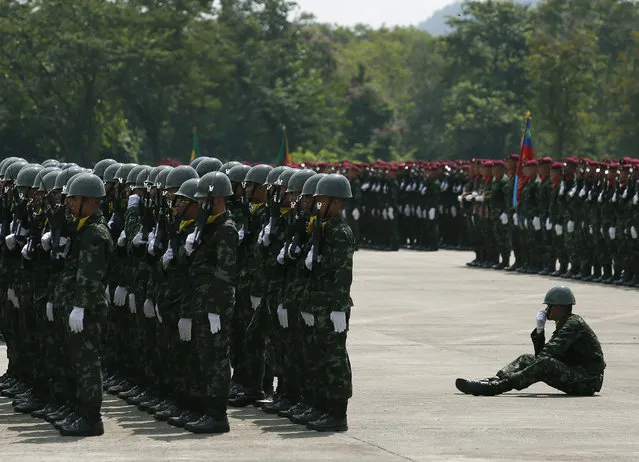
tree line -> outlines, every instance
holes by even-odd
[[[20,155],[36,161],[51,157],[88,165],[104,157],[155,164],[166,158],[188,162],[193,127],[197,127],[202,154],[220,158],[272,162],[277,156],[284,124],[294,159],[325,160],[382,160],[496,157],[518,150],[526,111],[531,111],[535,151],[557,158],[575,155],[597,158],[636,156],[639,140],[639,4],[630,0],[543,0],[536,9],[505,1],[467,1],[462,16],[450,18],[451,34],[437,38],[414,28],[372,29],[365,26],[346,28],[317,23],[311,15],[293,14],[294,2],[285,0],[4,0],[0,6],[0,155]]]

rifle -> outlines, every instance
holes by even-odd
[[[31,217],[27,242],[27,254],[31,259],[37,247],[40,243],[41,239],[41,233],[44,226],[44,214],[42,210],[43,209],[35,210],[35,207],[31,212]]]
[[[148,239],[148,235],[152,232],[155,227],[156,222],[155,221],[153,206],[153,202],[150,196],[150,192],[151,186],[147,185],[144,196],[141,201],[142,205],[142,233],[145,240]]]
[[[0,197],[0,248],[6,245],[5,242],[5,238],[10,225],[11,218],[11,214],[9,192],[10,187],[6,186],[2,189],[2,194]]]
[[[157,256],[166,248],[165,243],[167,239],[167,228],[168,224],[167,213],[167,204],[159,189],[156,193],[155,207],[157,212],[157,227],[153,250],[155,255]]]

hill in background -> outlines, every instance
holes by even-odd
[[[448,16],[453,16],[460,15],[462,10],[463,1],[457,1],[437,11],[428,19],[417,26],[420,29],[426,31],[435,36],[439,35],[443,35],[449,32],[450,28],[446,23]],[[542,0],[516,0],[517,3],[524,5],[530,5],[531,7],[535,7]]]

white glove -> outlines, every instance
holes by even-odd
[[[293,260],[297,258],[301,252],[301,248],[298,246],[294,247],[296,248],[294,250],[292,246],[293,245],[289,246],[288,255],[289,258]]]
[[[561,236],[563,233],[563,229],[562,225],[557,224],[556,226],[555,224],[555,231],[557,236]]]
[[[116,306],[120,306],[121,307],[125,305],[126,300],[127,290],[126,288],[121,286],[117,286],[113,297],[113,302]]]
[[[301,315],[305,324],[309,327],[313,327],[314,325],[314,318],[313,314],[305,312],[301,312]]]
[[[508,215],[506,213],[502,213],[500,216],[501,223],[504,225],[507,225],[508,223]]]
[[[519,224],[519,218],[517,213],[513,214],[513,222],[515,226],[518,226]]]
[[[113,213],[110,218],[107,224],[108,228],[111,229],[112,229],[114,224],[115,224],[115,213]]]
[[[162,257],[162,265],[165,270],[169,267],[170,264],[174,257],[173,256],[173,248],[169,247]]]
[[[15,308],[19,309],[20,308],[18,299],[13,288],[8,288],[7,293],[8,300],[13,304]]]
[[[435,212],[436,214],[435,208],[430,208],[428,212],[428,216],[430,220],[434,220],[435,218]]]
[[[567,224],[567,229],[568,233],[573,233],[574,231],[574,221],[570,220]]]
[[[191,341],[192,323],[192,318],[181,318],[178,323],[178,328],[180,340],[188,342]]]
[[[208,313],[208,317],[210,326],[210,330],[213,335],[217,334],[221,329],[221,322],[220,317],[218,314]]]
[[[330,318],[333,323],[334,327],[334,331],[337,333],[341,333],[345,331],[347,326],[346,325],[346,313],[344,312],[333,311],[330,315]]]
[[[150,233],[148,237],[147,253],[151,255],[154,255],[155,241],[155,233]]]
[[[143,311],[146,318],[150,319],[155,317],[155,310],[154,305],[151,299],[147,298],[144,303],[143,307]]]
[[[360,214],[359,210],[356,207],[354,210],[353,208],[352,215],[354,220],[359,220]]]
[[[314,245],[312,245],[306,257],[305,261],[305,265],[310,272],[312,270],[313,262],[313,257]]]
[[[390,220],[394,220],[394,209],[391,207],[389,207],[387,213]]]
[[[238,232],[239,242],[242,242],[245,236],[245,230],[243,226]]]
[[[258,308],[261,302],[261,297],[250,296],[252,307],[255,311]]]
[[[616,228],[614,227],[610,227],[608,231],[609,235],[611,240],[615,240],[616,234]]]
[[[477,195],[475,198],[476,201],[479,202],[483,202],[484,200],[484,196],[482,195]]]
[[[451,214],[453,218],[455,218],[457,214],[456,208],[457,207],[453,206],[451,208]]]
[[[383,208],[382,213],[383,220],[388,220],[387,210]]]
[[[127,209],[134,207],[139,205],[140,201],[140,196],[136,194],[133,194],[129,196],[127,205]]]
[[[7,247],[10,251],[13,251],[15,249],[16,245],[16,238],[14,234],[8,234],[10,235],[6,236],[5,240]]]
[[[539,333],[543,331],[545,327],[546,319],[547,314],[545,309],[541,309],[537,314],[536,318],[537,328],[536,326],[537,333]]]
[[[277,309],[277,313],[280,326],[285,329],[289,327],[288,324],[288,320],[287,309],[281,304],[280,304]]]
[[[286,251],[285,246],[283,246],[278,255],[276,260],[279,264],[284,265],[285,261],[285,257]]]
[[[159,323],[162,323],[163,321],[163,320],[160,314],[159,305],[157,304],[156,303],[154,308],[155,310],[155,314],[157,318]]]
[[[533,220],[533,226],[536,231],[537,231],[541,230],[541,222],[539,217],[534,217]]]
[[[528,219],[526,218],[524,218],[524,226],[527,230],[528,228]]]
[[[53,322],[54,321],[53,308],[53,303],[51,302],[47,302],[46,305],[45,311],[46,317],[49,322]]]
[[[42,235],[41,240],[41,245],[44,251],[48,251],[51,250],[51,246],[52,236],[51,232],[47,232]]]
[[[75,333],[79,333],[83,331],[84,308],[74,307],[69,316],[69,325],[71,332]]]
[[[190,256],[194,251],[195,249],[194,247],[195,243],[196,231],[194,231],[188,235],[186,239],[185,246],[186,253]]]
[[[633,239],[637,239],[638,235],[636,228],[633,226],[631,226],[630,231],[631,235]]]
[[[138,247],[142,246],[148,242],[143,239],[143,234],[142,232],[138,232],[134,237],[132,243],[132,244],[134,247]]]
[[[271,228],[271,223],[269,220],[269,223],[265,226],[264,231],[263,238],[262,242],[265,247],[269,246],[271,242],[270,240]]]
[[[22,257],[27,260],[31,260],[31,258],[28,253],[28,244],[25,244],[22,248],[21,253]]]
[[[135,295],[134,293],[129,293],[128,297],[128,301],[129,309],[131,314],[136,314],[137,312],[136,302]]]
[[[125,247],[126,243],[126,234],[124,230],[122,230],[118,239],[117,244],[118,247]]]
[[[547,231],[549,231],[553,228],[552,223],[551,223],[549,218],[547,218],[545,223],[545,227]]]
[[[111,304],[112,302],[110,291],[110,287],[108,286],[106,286],[105,291],[105,295],[108,304]]]

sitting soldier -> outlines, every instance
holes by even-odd
[[[565,286],[557,286],[549,290],[543,302],[548,306],[537,313],[537,327],[531,334],[536,355],[524,354],[496,373],[496,377],[479,380],[468,380],[457,378],[456,388],[466,394],[489,396],[497,395],[514,389],[522,390],[537,382],[541,381],[570,395],[589,396],[601,390],[605,365],[601,346],[596,335],[580,316],[572,313],[572,307],[575,303],[575,298],[571,290]],[[545,342],[544,330],[546,319],[555,320],[556,328],[548,343]]]

